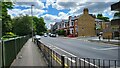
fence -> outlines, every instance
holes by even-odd
[[[2,41],[2,67],[9,67],[13,61],[16,57],[19,52],[23,46],[27,41],[29,38],[29,36],[23,36],[21,37],[15,38],[7,40]]]
[[[0,67],[1,68],[2,66],[2,45],[1,44],[2,44],[0,40]]]
[[[111,60],[99,59],[85,58],[71,57],[69,57],[62,55],[56,51],[54,50],[55,49],[49,46],[45,45],[39,41],[37,39],[37,44],[43,55],[46,59],[48,63],[48,66],[51,68],[56,67],[71,68],[75,68],[73,67],[78,68],[115,68],[120,67],[120,63],[119,65],[120,60]]]

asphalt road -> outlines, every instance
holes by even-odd
[[[113,44],[99,43],[95,42],[91,42],[83,40],[76,39],[72,39],[60,37],[52,38],[54,37],[42,37],[41,40],[45,45],[50,46],[56,47],[59,48],[55,50],[57,51],[63,55],[66,55],[67,52],[68,55],[75,56],[83,58],[87,58],[102,59],[117,60],[118,60],[118,52],[119,54],[118,50],[118,46],[114,46]],[[66,52],[63,52],[64,51]]]

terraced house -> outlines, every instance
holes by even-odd
[[[89,11],[88,8],[84,8],[83,13],[82,15],[76,16],[72,17],[74,16],[69,16],[68,19],[64,20],[63,20],[60,22],[56,22],[54,26],[53,25],[55,32],[60,30],[64,30],[66,35],[71,37],[80,36],[95,36],[99,34],[99,33],[104,31],[106,28],[107,25],[108,27],[108,22],[104,22],[103,20],[97,19],[96,18],[94,15],[90,14],[89,15]],[[57,27],[56,29],[56,25],[57,23]]]

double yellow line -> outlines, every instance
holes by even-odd
[[[55,61],[61,65],[62,65],[62,63],[61,59],[57,57],[57,56],[52,53],[52,57]],[[69,66],[65,63],[64,62],[65,68],[69,68]]]
[[[51,55],[54,60],[59,64],[62,65],[62,60],[58,57],[52,52],[52,54],[49,53],[50,56]],[[45,47],[43,47],[47,53],[48,52],[49,52],[49,49]],[[65,62],[64,64],[65,68],[69,68],[69,67]]]

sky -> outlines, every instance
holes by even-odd
[[[62,20],[63,19],[68,19],[69,16],[74,16],[81,15],[83,13],[83,9],[86,8],[90,9],[89,10],[90,15],[91,14],[95,14],[96,15],[100,13],[104,15],[103,16],[109,17],[111,21],[111,19],[112,19],[115,12],[116,11],[111,11],[111,4],[113,4],[119,1],[120,0],[14,0],[16,1],[12,1],[14,5],[14,6],[12,10],[8,9],[8,14],[11,15],[12,18],[17,17],[21,14],[24,15],[29,14],[27,15],[31,15],[31,5],[35,5],[33,7],[33,16],[42,17],[43,17],[46,24],[46,26],[49,30],[50,28],[50,24],[54,24],[54,23]]]

